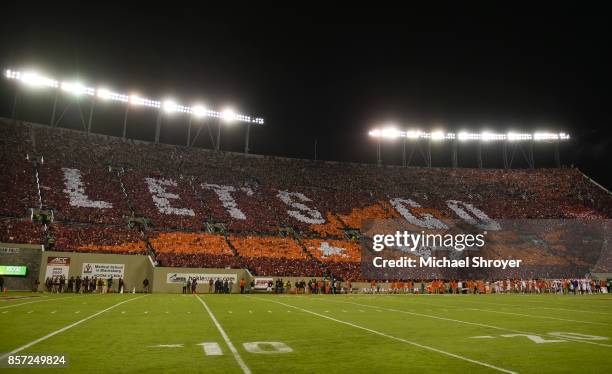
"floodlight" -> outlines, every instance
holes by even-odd
[[[19,80],[25,84],[31,86],[37,87],[42,86],[51,87],[55,88],[58,87],[58,82],[52,79],[47,78],[42,76],[35,72],[26,72],[22,73],[10,71],[7,71],[7,76],[10,78]]]
[[[76,82],[62,82],[61,87],[61,89],[65,91],[78,96],[84,94],[93,94],[93,89],[86,87],[80,83]]]
[[[134,105],[155,108],[162,108],[167,112],[176,112],[189,114],[193,114],[199,117],[205,117],[220,118],[227,122],[237,121],[245,123],[264,124],[264,119],[260,117],[252,117],[248,115],[237,113],[230,109],[220,112],[204,108],[192,107],[181,105],[173,101],[163,103],[159,101],[138,96],[134,94],[130,95],[114,92],[104,88],[97,89],[85,86],[77,82],[59,82],[55,80],[41,75],[34,71],[24,72],[8,69],[3,72],[7,79],[19,81],[25,85],[37,87],[44,87],[59,88],[63,91],[77,96],[84,95],[95,96],[104,100],[108,100],[117,101]]]
[[[169,113],[177,111],[178,107],[175,101],[170,99],[163,101],[163,108],[165,112]]]
[[[196,105],[191,108],[191,113],[196,117],[200,118],[204,116],[205,116],[207,111],[205,107],[201,105]]]
[[[139,106],[144,105],[144,99],[141,97],[135,94],[131,94],[129,98],[129,103],[135,105]]]
[[[406,132],[406,136],[407,138],[416,139],[422,136],[423,134],[421,131],[417,130],[410,130]]]
[[[504,140],[506,139],[506,135],[504,134],[493,133],[487,132],[482,132],[480,135],[480,139],[483,141],[487,141]]]
[[[377,129],[369,131],[369,136],[376,137],[380,137],[381,133],[379,129]]]
[[[506,135],[506,139],[509,141],[519,141],[530,140],[532,139],[532,135],[530,134],[522,133],[518,133],[510,132]]]
[[[466,133],[468,132],[461,131],[463,132],[459,132],[457,136],[460,141],[465,141],[470,139],[470,134]]]
[[[568,140],[569,136],[567,134],[563,133],[548,133],[540,132],[538,133],[534,133],[533,138],[536,141],[543,141],[562,140]]]
[[[433,140],[441,140],[445,139],[445,135],[444,132],[440,131],[435,131],[430,134],[430,138]]]
[[[106,99],[104,100],[110,99],[111,95],[111,92],[107,89],[103,88],[99,88],[97,91],[97,96],[102,99]]]
[[[223,121],[228,123],[234,121],[236,118],[235,112],[232,109],[228,108],[229,109],[225,109],[221,114],[221,117]]]
[[[400,137],[401,134],[399,130],[398,129],[389,127],[382,130],[382,132],[381,136],[384,138],[390,138],[392,139]]]

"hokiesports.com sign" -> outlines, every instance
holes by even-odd
[[[196,278],[198,284],[208,284],[211,279],[215,281],[218,279],[222,281],[231,281],[236,284],[237,280],[237,274],[212,274],[190,273],[181,273],[171,272],[167,274],[167,283],[170,284],[182,283],[186,280],[190,278]]]
[[[47,257],[46,277],[52,277],[50,278],[56,277],[63,276],[67,278],[69,273],[70,257]]]
[[[84,263],[82,270],[82,276],[94,277],[99,278],[124,278],[125,264],[116,264],[94,263]]]

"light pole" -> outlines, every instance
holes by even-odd
[[[377,165],[380,166],[382,165],[381,148],[381,140],[380,135],[377,139]]]
[[[249,153],[249,145],[250,127],[250,123],[247,123],[246,127],[245,144],[244,153],[247,154]]]
[[[191,138],[191,129],[193,117],[193,113],[189,118],[188,125],[187,137],[186,146],[189,147]]]
[[[125,141],[126,137],[127,125],[128,116],[130,105],[131,104],[127,103],[126,106],[124,117],[123,126],[122,137]]]
[[[215,147],[215,150],[218,151],[220,150],[221,129],[221,121],[218,121],[217,135]]]
[[[50,122],[50,126],[53,127],[54,127],[56,113],[58,98],[58,91],[56,90],[55,92],[52,113]]]
[[[95,98],[92,97],[91,103],[89,116],[87,128],[87,133],[89,134],[91,131],[91,127],[93,115],[94,110],[95,106]]]
[[[159,144],[160,131],[161,127],[162,117],[162,109],[160,108],[158,112],[157,120],[156,121],[155,140],[155,144]]]

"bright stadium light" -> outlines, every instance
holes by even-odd
[[[490,132],[485,132],[487,131],[480,133],[480,140],[485,141],[485,142],[488,141],[498,140],[498,138],[499,134],[495,134]]]
[[[566,141],[570,139],[570,135],[566,133],[552,133],[538,132],[533,134],[512,132],[504,133],[495,133],[487,131],[476,133],[461,131],[457,133],[450,132],[446,133],[440,130],[436,130],[432,132],[424,132],[417,130],[400,131],[394,128],[386,128],[382,130],[374,129],[368,132],[369,136],[387,138],[391,139],[401,137],[411,139],[428,139],[434,141],[441,141],[445,140],[450,141],[454,140],[465,141],[481,141],[485,142],[496,141],[507,141],[511,142],[522,141]]]
[[[479,133],[474,133],[462,131],[462,132],[459,133],[457,137],[460,141],[468,141],[481,140],[481,134]]]
[[[198,104],[192,107],[192,112],[195,117],[200,118],[205,116],[207,112],[206,108],[202,105]]]
[[[522,133],[508,132],[506,135],[506,139],[509,141],[522,141],[529,140],[533,139],[531,134]]]
[[[139,96],[135,94],[131,94],[129,99],[129,103],[133,105],[139,106],[143,105],[143,99]]]
[[[229,123],[234,121],[235,119],[236,121],[236,115],[234,111],[230,108],[226,108],[221,114],[221,117],[224,122]]]
[[[163,102],[163,108],[165,112],[170,113],[177,111],[178,107],[175,101],[171,99],[168,99]]]
[[[56,88],[60,85],[57,81],[43,76],[36,72],[26,72],[22,73],[17,71],[13,71],[7,68],[5,75],[8,79],[21,81],[25,85],[33,87],[44,87]]]
[[[129,97],[129,103],[138,106],[144,106],[148,107],[159,108],[161,107],[161,103],[158,101],[148,99],[135,94],[134,94]]]
[[[432,140],[436,140],[436,141],[440,140],[444,140],[445,139],[445,135],[444,132],[440,131],[435,131],[430,134]]]
[[[538,132],[533,134],[533,139],[536,141],[550,141],[565,140],[569,140],[570,136],[565,133],[552,133],[542,132]]]
[[[76,82],[62,82],[61,87],[62,90],[72,94],[78,96],[85,94],[90,95],[94,95],[94,89],[85,86],[80,83]]]
[[[85,86],[79,83],[69,82],[62,82],[61,84],[56,80],[41,75],[35,72],[22,72],[10,69],[6,69],[4,73],[5,77],[10,80],[15,80],[27,86],[40,87],[60,88],[63,91],[77,96],[84,95],[94,96],[102,100],[117,101],[137,106],[142,106],[166,110],[166,107],[160,101],[143,97],[136,95],[129,95],[110,91],[102,88],[98,89]],[[219,118],[227,122],[237,121],[249,124],[264,124],[264,119],[260,117],[255,117],[227,110],[221,112],[209,109],[202,110],[195,107],[181,105],[179,102],[168,108],[170,112],[176,112],[188,114],[193,114],[199,117],[206,117]]]
[[[105,88],[98,88],[97,91],[97,97],[103,100],[107,100],[118,101],[122,102],[127,103],[130,101],[130,97],[126,95],[114,92],[109,90]]]
[[[98,97],[105,100],[110,99],[111,93],[108,89],[103,88],[99,88],[97,91],[97,97]]]
[[[397,129],[392,127],[388,127],[383,129],[381,135],[384,138],[394,139],[399,137],[401,136],[401,132]]]
[[[412,139],[417,139],[422,136],[423,133],[421,131],[417,130],[410,130],[406,132],[406,137]]]

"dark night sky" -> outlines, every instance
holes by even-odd
[[[265,117],[267,124],[252,131],[252,153],[312,158],[314,139],[318,139],[320,159],[375,162],[375,144],[367,135],[368,130],[380,123],[393,122],[406,127],[413,124],[422,129],[473,130],[566,130],[574,137],[562,150],[562,162],[575,165],[610,189],[612,185],[609,163],[612,159],[611,94],[610,24],[605,11],[592,10],[591,16],[575,8],[536,9],[454,9],[418,15],[413,11],[387,9],[387,14],[365,9],[369,21],[402,21],[407,24],[377,25],[372,24],[346,25],[324,23],[303,10],[267,10],[264,15],[243,10],[239,14],[206,9],[148,12],[137,6],[98,6],[93,9],[17,9],[3,4],[3,20],[0,26],[0,64],[2,68],[34,67],[63,79],[79,77],[90,86],[103,84],[118,91],[137,92],[156,99],[171,96],[188,105],[199,99],[214,109],[230,104],[238,111]],[[48,123],[53,96],[43,92],[23,94],[19,116],[25,119]],[[96,132],[120,135],[123,112],[122,106],[107,104],[97,109],[93,127]],[[154,137],[154,113],[136,112],[130,118],[129,136],[150,140]],[[184,143],[186,119],[176,116],[163,122],[162,142]],[[236,123],[224,131],[223,149],[241,151],[244,128]],[[0,116],[10,116],[15,87],[4,79],[0,85]],[[501,166],[500,145],[485,147],[485,166]],[[474,147],[460,147],[459,164],[475,167]],[[552,166],[552,147],[536,149],[536,164]],[[398,146],[384,146],[384,159],[391,164],[401,162]],[[434,157],[434,165],[449,165],[447,150],[440,149]],[[336,19],[326,9],[330,21],[359,20],[345,9]],[[61,126],[79,127],[72,112]],[[207,133],[197,143],[208,147]]]

